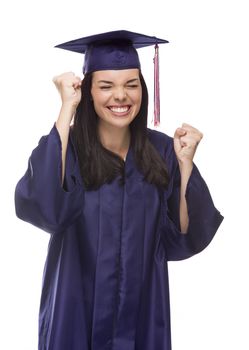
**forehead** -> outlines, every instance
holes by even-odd
[[[107,81],[115,82],[132,80],[133,79],[139,79],[139,69],[125,69],[123,70],[107,70],[97,71],[93,72],[93,82],[97,82],[102,80]]]

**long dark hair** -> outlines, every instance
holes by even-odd
[[[95,190],[105,183],[109,183],[119,176],[124,180],[124,161],[116,154],[104,148],[100,141],[98,133],[98,116],[95,111],[93,104],[91,93],[92,77],[92,73],[87,73],[83,80],[81,89],[82,93],[82,98],[77,108],[72,129],[72,133],[79,161],[80,170],[84,185],[87,190]],[[131,137],[131,145],[137,167],[144,176],[144,180],[155,185],[160,188],[167,188],[169,178],[166,166],[163,160],[148,138],[147,131],[148,91],[141,72],[139,72],[142,89],[142,99],[140,111],[130,125]]]

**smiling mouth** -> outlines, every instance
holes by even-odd
[[[131,105],[127,105],[123,106],[108,106],[108,109],[115,114],[119,114],[124,115],[122,114],[127,114],[131,108]]]

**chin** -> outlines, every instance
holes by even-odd
[[[108,116],[108,118],[101,118],[100,116],[100,122],[104,123],[106,126],[109,125],[113,127],[122,128],[128,127],[132,122],[135,118],[136,117],[131,116],[124,116],[126,117],[118,116]]]

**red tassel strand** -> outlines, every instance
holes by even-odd
[[[155,46],[155,53],[153,61],[154,61],[154,126],[159,126],[160,124],[160,98],[159,79],[159,48],[157,44]]]

